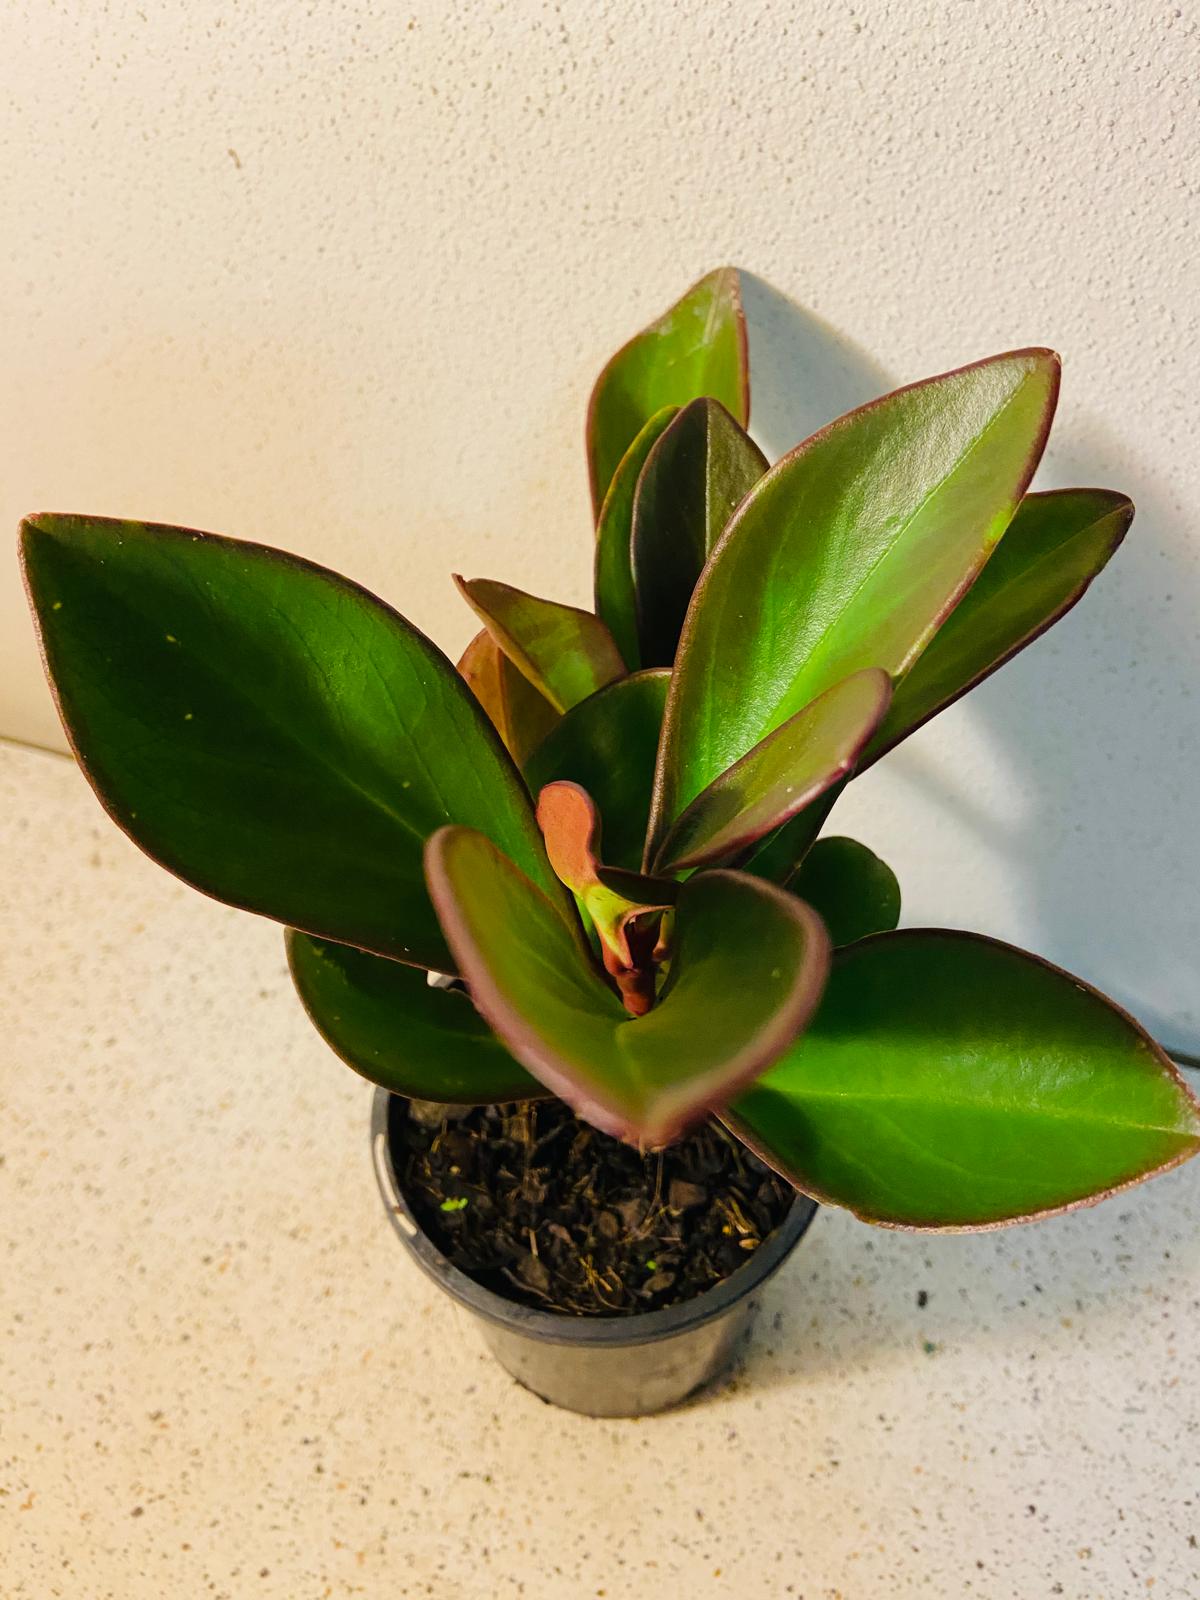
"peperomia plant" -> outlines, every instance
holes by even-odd
[[[75,515],[33,516],[22,528],[25,568],[62,717],[82,767],[112,817],[153,857],[203,891],[286,924],[292,974],[312,1020],[337,1053],[368,1078],[406,1096],[480,1104],[556,1093],[599,1128],[645,1146],[661,1145],[713,1112],[799,1189],[877,1222],[920,1228],[980,1227],[1073,1206],[1179,1162],[1200,1149],[1200,1110],[1166,1055],[1129,1016],[1088,986],[1031,955],[969,932],[897,929],[900,892],[888,867],[860,843],[821,833],[842,786],[1020,649],[1074,604],[1117,547],[1133,516],[1129,500],[1108,490],[1027,493],[1056,407],[1059,361],[1047,349],[1021,349],[906,387],[835,421],[770,467],[748,434],[748,347],[735,272],[714,272],[607,364],[591,398],[587,444],[596,522],[594,614],[484,579],[457,582],[482,624],[458,669],[383,601],[334,573],[270,548],[182,529]]]

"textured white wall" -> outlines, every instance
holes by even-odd
[[[0,524],[45,507],[131,514],[259,537],[344,568],[384,593],[452,651],[472,630],[446,572],[495,575],[567,600],[587,595],[590,536],[580,430],[589,383],[608,352],[707,268],[730,259],[761,277],[750,293],[758,436],[772,454],[877,390],[1016,344],[1051,342],[1065,357],[1063,406],[1041,481],[1112,483],[1141,508],[1129,543],[1081,609],[1050,637],[850,793],[840,819],[893,858],[907,889],[907,918],[974,926],[1027,943],[1112,989],[1177,1046],[1200,1046],[1200,852],[1196,840],[1200,659],[1200,394],[1197,348],[1200,33],[1195,8],[1146,0],[960,3],[727,0],[409,4],[203,0],[0,0]],[[38,742],[59,741],[9,556],[0,584],[0,730]]]

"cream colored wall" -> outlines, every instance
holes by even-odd
[[[890,854],[907,885],[909,918],[972,925],[1028,943],[1111,988],[1177,1045],[1200,1046],[1200,862],[1195,821],[1200,720],[1200,418],[1196,272],[1200,51],[1195,8],[1151,3],[772,3],[768,0],[527,4],[244,3],[0,0],[0,461],[0,523],[39,508],[84,509],[167,520],[267,539],[343,568],[383,592],[451,651],[471,632],[446,573],[491,574],[576,602],[588,593],[589,529],[580,429],[589,382],[609,351],[705,269],[731,259],[762,277],[749,296],[758,385],[756,432],[772,452],[875,390],[1018,343],[1053,342],[1066,358],[1063,403],[1043,482],[1108,482],[1132,492],[1141,510],[1128,546],[1075,618],[852,792],[841,821]],[[0,731],[58,742],[10,557],[0,586]]]

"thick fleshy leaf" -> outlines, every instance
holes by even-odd
[[[895,930],[901,911],[901,894],[896,876],[884,861],[861,843],[844,836],[819,838],[805,856],[789,887],[821,916],[835,946],[843,946],[877,933]]]
[[[458,663],[458,670],[472,690],[518,765],[541,743],[560,719],[559,713],[513,664],[500,648],[487,630],[483,629],[472,640]]]
[[[666,880],[661,894],[656,880],[628,874],[607,874],[600,859],[601,822],[593,800],[580,785],[562,780],[545,786],[539,794],[536,814],[556,876],[574,893],[599,938],[604,966],[616,982],[627,1010],[634,1015],[644,1014],[654,1002],[654,973],[648,958],[656,943],[661,913],[678,900],[678,886]],[[613,885],[623,879],[621,890]]]
[[[1124,495],[1101,489],[1070,489],[1026,496],[984,569],[897,688],[891,707],[865,756],[872,761],[990,674],[1054,623],[1078,601],[1118,547],[1133,518],[1133,505]]]
[[[633,674],[609,686],[571,710],[525,764],[525,777],[534,796],[551,781],[568,780],[581,785],[596,802],[602,819],[605,857],[608,864],[636,871],[641,867],[651,798],[655,761],[670,673],[664,669]]]
[[[795,1185],[820,1199],[847,1206],[866,1220],[916,1228],[978,1228],[1069,1208],[1175,1164],[1200,1150],[1200,1109],[1166,1056],[1129,1016],[1084,983],[1024,952],[970,933],[913,930],[880,935],[838,951],[825,996],[806,1036],[730,1108],[730,1125]]]
[[[605,624],[589,612],[534,596],[500,582],[489,580],[466,580],[456,575],[455,583],[503,652],[558,713],[564,712],[625,673],[625,665]]]
[[[682,637],[664,724],[652,833],[656,848],[671,823],[701,790],[813,698],[854,671],[875,665],[898,677],[911,666],[980,569],[1013,515],[1041,453],[1057,394],[1059,362],[1049,351],[1027,350],[1001,356],[893,393],[833,423],[782,460],[753,489],[727,527],[695,591]]]
[[[350,947],[288,930],[287,949],[292,979],[311,1021],[332,1049],[358,1073],[394,1093],[437,1102],[476,1104],[540,1097],[548,1092],[513,1059],[461,989],[429,985],[427,972]]]
[[[670,310],[621,348],[603,369],[591,395],[588,414],[588,455],[593,504],[598,513],[621,458],[649,419],[665,405],[683,405],[706,394],[718,399],[744,427],[749,419],[749,371],[746,329],[736,269],[723,267],[700,280]]]
[[[767,470],[767,459],[721,403],[704,397],[683,408],[651,448],[636,487],[632,519],[631,550],[636,599],[640,662],[647,667],[672,665],[688,604],[707,560],[736,507]]]
[[[1120,543],[1134,512],[1127,498],[1106,490],[1073,489],[1026,495],[988,564],[894,692],[891,707],[857,763],[859,773],[902,739],[1017,653],[1074,605]],[[818,834],[845,782],[836,786],[760,844],[741,869],[796,888],[793,874]]]
[[[646,1144],[664,1144],[776,1059],[804,1025],[819,997],[828,964],[828,939],[817,916],[792,895],[744,875],[719,871],[697,875],[682,887],[677,905],[671,971],[658,1004],[645,1016],[629,1017],[587,951],[531,882],[483,836],[470,829],[451,827],[434,836],[425,852],[430,890],[480,1011],[524,1067],[603,1131]]]
[[[738,857],[745,849],[791,819],[849,773],[886,710],[892,693],[888,673],[873,667],[854,674],[828,690],[777,729],[706,788],[674,823],[649,867],[656,873],[677,872]]]
[[[599,513],[596,535],[595,566],[595,611],[610,630],[628,668],[635,671],[642,665],[638,640],[636,601],[632,557],[632,535],[634,499],[638,481],[652,446],[679,411],[679,406],[667,406],[656,412],[636,436],[618,465]]]
[[[448,970],[451,959],[427,896],[421,867],[424,840],[447,821],[462,820],[482,829],[573,916],[568,898],[550,869],[524,784],[472,693],[435,646],[379,599],[333,572],[267,547],[182,529],[88,517],[45,515],[23,524],[24,563],[60,712],[82,768],[111,815],[147,853],[193,885],[227,902],[397,959]]]

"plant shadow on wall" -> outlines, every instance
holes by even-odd
[[[1178,555],[1186,546],[1180,511],[1140,475],[1120,441],[1084,415],[1076,400],[1062,408],[1037,488],[1118,481],[1137,506],[1134,534],[1071,615],[861,781],[863,829],[880,799],[907,824],[909,789],[914,823],[929,840],[930,804],[949,814],[1012,890],[1019,926],[974,923],[957,881],[937,881],[935,859],[923,899],[944,917],[1025,944],[1101,986],[1130,1008],[1173,1051],[1200,1056],[1200,978],[1194,952],[1200,943],[1200,852],[1195,848],[1194,814],[1198,772],[1194,730],[1180,686],[1200,682],[1200,585]],[[753,430],[770,460],[828,420],[892,387],[894,379],[851,343],[761,279],[746,273],[743,284],[755,380]],[[941,752],[959,753],[980,734],[987,758],[1004,777],[1005,804],[989,805]],[[902,852],[881,834],[885,854]],[[953,725],[958,718],[967,724],[967,741]]]
[[[1137,506],[1134,532],[1064,628],[999,673],[971,709],[1019,778],[1028,809],[1018,830],[1004,839],[1005,868],[1023,875],[1038,946],[1128,1004],[1171,1051],[1200,1055],[1200,855],[1195,840],[1197,706],[1179,687],[1200,682],[1200,587],[1175,554],[1184,548],[1178,515],[1151,485],[1123,465],[1120,443],[1095,425],[1071,431],[1052,461],[1054,481],[1097,482],[1102,473],[1119,478]],[[1055,653],[1049,675],[1041,651]]]

